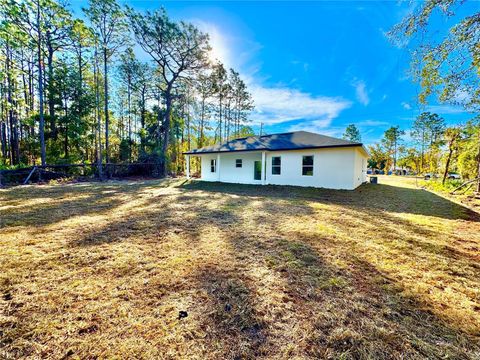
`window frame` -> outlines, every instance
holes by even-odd
[[[243,159],[236,159],[235,162],[235,167],[238,168],[243,168]]]
[[[313,154],[311,155],[303,155],[302,158],[302,176],[313,176],[314,174],[314,156]],[[306,165],[304,164],[305,160],[306,157],[311,157],[312,159],[312,164],[310,165]],[[305,174],[304,172],[306,168],[311,168],[311,174]]]
[[[276,176],[282,175],[281,174],[281,156],[272,156],[271,161],[271,175]],[[279,159],[279,164],[274,164],[274,159],[278,159],[277,158]],[[274,169],[278,169],[278,173],[274,173]]]
[[[216,159],[211,159],[210,164],[210,172],[212,173],[216,173],[217,168]]]

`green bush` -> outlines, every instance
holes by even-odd
[[[441,179],[435,179],[433,180],[423,180],[421,184],[424,187],[431,190],[441,192],[451,192],[463,183],[463,180],[453,179],[447,179],[443,185]]]
[[[23,163],[19,163],[21,164],[14,165],[10,165],[0,164],[0,170],[14,170],[28,167],[30,166]]]

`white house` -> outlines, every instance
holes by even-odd
[[[231,140],[225,143],[197,149],[185,153],[187,160],[187,177],[190,177],[190,156],[199,156],[201,160],[201,180],[234,183],[266,185],[264,184],[306,186],[336,189],[354,189],[366,181],[366,176],[368,153],[362,144],[304,131],[294,132],[261,136],[253,136]]]

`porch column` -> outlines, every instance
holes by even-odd
[[[220,153],[217,153],[216,167],[217,175],[217,181],[221,181],[220,174]]]
[[[264,151],[262,151],[262,158],[261,165],[262,163],[261,170],[261,184],[264,185],[266,184],[266,178],[265,180],[266,170],[266,152]]]
[[[190,155],[186,155],[186,175],[187,179],[190,179]]]

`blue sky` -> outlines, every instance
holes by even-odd
[[[153,9],[163,5],[173,18],[190,21],[210,34],[214,57],[219,58],[225,65],[236,69],[247,83],[255,101],[256,109],[250,117],[257,132],[261,122],[265,132],[270,133],[297,130],[308,130],[334,136],[341,136],[347,124],[354,123],[359,127],[364,143],[369,144],[378,141],[387,127],[397,125],[406,130],[410,127],[415,116],[425,109],[441,114],[449,123],[457,123],[472,117],[461,108],[433,103],[426,109],[421,108],[416,101],[418,86],[409,79],[407,73],[410,59],[407,50],[395,47],[384,34],[412,8],[412,3],[395,1],[381,2],[288,2],[254,1],[240,2],[126,1],[129,5],[139,9]],[[446,30],[448,23],[437,19],[435,25]],[[74,8],[78,8],[84,2],[73,2]]]

